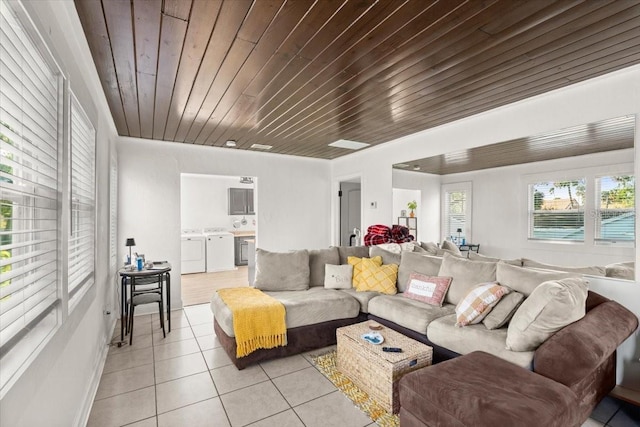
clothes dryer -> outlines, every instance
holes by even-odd
[[[181,241],[181,274],[201,273],[206,271],[206,239],[201,230],[197,229],[187,229],[182,230]]]

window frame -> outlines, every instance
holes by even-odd
[[[449,221],[449,212],[447,211],[448,203],[448,194],[456,192],[465,192],[464,218],[465,222],[461,236],[465,238],[465,243],[473,243],[472,230],[473,183],[470,181],[464,181],[466,182],[446,183],[441,185],[441,229],[440,233],[442,242],[451,236],[448,229]],[[452,236],[457,238],[457,232]]]

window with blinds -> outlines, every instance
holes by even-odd
[[[117,264],[117,191],[117,165],[116,160],[112,158],[110,170],[110,248],[111,268],[115,271]]]
[[[551,181],[540,182],[529,185],[529,240],[547,240],[583,242],[585,238],[585,213],[584,209],[585,187],[585,178],[578,178],[573,180]]]
[[[0,389],[4,387],[31,358],[60,322],[59,298],[60,284],[58,267],[59,187],[60,150],[61,96],[62,81],[58,71],[52,63],[44,58],[8,3],[0,1],[0,252],[1,256],[0,301]]]
[[[75,97],[71,95],[70,116],[71,127],[70,136],[70,227],[68,265],[68,284],[69,306],[73,307],[75,303],[94,282],[95,234],[95,130]]]
[[[460,183],[456,184],[444,184],[442,190],[442,238],[448,240],[458,243],[456,240],[464,238],[467,242],[471,242],[471,214],[470,210],[471,204],[471,183]],[[457,229],[461,230],[460,234]]]
[[[633,175],[617,175],[615,176],[603,176],[596,179],[596,193],[595,236],[596,242],[635,242],[635,179]]]

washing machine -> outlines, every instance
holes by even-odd
[[[181,241],[181,274],[201,273],[206,271],[206,239],[201,230],[197,229],[187,229],[182,230]]]
[[[210,228],[205,228],[203,232],[206,239],[206,272],[212,272],[234,270],[235,268],[234,235],[226,230],[224,227],[212,227]]]

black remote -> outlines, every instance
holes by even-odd
[[[402,351],[402,349],[397,347],[384,347],[381,349],[385,352],[390,352],[401,353]]]

